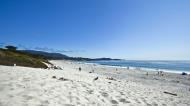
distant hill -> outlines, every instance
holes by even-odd
[[[76,57],[70,57],[66,55],[59,53],[50,53],[42,51],[30,50],[19,50],[22,52],[32,54],[38,55],[46,59],[59,60],[67,60],[82,61],[93,61],[108,60],[119,60],[121,59],[117,59],[105,58],[96,58],[94,59],[90,58]]]
[[[38,55],[42,57],[47,59],[51,59],[58,60],[70,58],[68,56],[58,53],[51,53],[42,51],[30,50],[19,50],[22,52],[31,54],[36,55]]]
[[[22,52],[16,50],[12,50],[4,49],[0,48],[0,65],[4,65],[13,66],[15,64],[19,66],[33,67],[36,68],[47,68],[47,66],[43,63],[46,62],[44,63],[49,63],[48,60],[43,57],[42,57],[38,55],[30,54]]]
[[[118,60],[120,59],[103,58],[95,58],[95,59],[79,57],[70,57],[66,55],[59,53],[51,53],[42,51],[30,50],[17,50],[16,51],[17,47],[11,46],[6,46],[7,49],[0,48],[0,65],[4,65],[13,66],[15,64],[19,66],[33,67],[36,68],[47,68],[47,65],[46,67],[45,63],[52,64],[47,60],[65,60],[82,61],[92,61],[109,60]]]

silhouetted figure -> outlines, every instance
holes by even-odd
[[[162,71],[158,71],[158,75],[163,76],[164,76],[164,72]]]
[[[184,72],[183,71],[181,75],[188,75],[188,74]]]
[[[80,66],[79,69],[80,72],[82,70]]]
[[[148,76],[149,74],[147,71],[146,75]]]
[[[128,65],[127,70],[129,70],[129,66]]]

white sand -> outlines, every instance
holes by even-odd
[[[80,64],[72,62],[64,61],[50,61],[53,63],[63,68],[63,70],[55,70],[39,69],[22,67],[18,67],[0,66],[0,106],[76,106],[110,106],[114,105],[119,106],[190,106],[190,76],[184,76],[176,74],[167,73],[163,76],[156,75],[156,72],[149,72],[149,76],[146,76],[146,71],[132,70],[128,70],[119,68],[116,72],[116,68],[103,66],[99,65],[85,64]],[[177,94],[177,96],[175,96],[163,93],[165,91]],[[116,81],[105,79],[108,77],[112,77],[116,79]],[[68,79],[68,81],[57,80],[61,77]],[[98,75],[99,79],[95,81],[92,80]],[[77,69],[81,66],[82,70],[80,73]],[[94,69],[95,73],[88,73]],[[52,76],[56,76],[56,79],[52,78]]]

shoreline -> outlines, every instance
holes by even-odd
[[[118,68],[122,68],[127,69],[129,67],[131,69],[138,69],[146,71],[152,71],[156,72],[161,71],[169,73],[182,74],[184,72],[188,74],[190,74],[190,71],[187,71],[183,70],[185,71],[181,70],[176,70],[162,69],[151,68],[137,67],[128,66],[127,68],[127,66],[123,66],[111,65],[107,65],[95,63],[82,62],[78,62],[76,63],[83,64],[90,64],[94,65],[92,64],[97,65],[109,67]]]

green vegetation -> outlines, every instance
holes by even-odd
[[[118,60],[120,59],[103,58],[97,58],[93,59],[89,58],[75,57],[71,57],[58,53],[50,53],[42,51],[28,50],[17,50],[17,47],[9,45],[4,47],[6,49],[0,48],[0,65],[4,65],[13,66],[15,64],[19,66],[33,67],[36,68],[47,68],[47,67],[44,63],[52,64],[47,60],[65,60],[82,61],[91,61],[108,60]]]
[[[7,48],[7,49],[12,51],[16,51],[17,47],[9,45],[4,47]]]
[[[47,66],[43,63],[46,62],[44,63],[49,63],[48,60],[38,55],[34,55],[32,54],[26,53],[19,51],[16,50],[16,47],[12,46],[6,46],[7,49],[4,49],[0,48],[0,65],[4,65],[13,66],[15,64],[19,66],[33,67],[36,68],[47,68]]]

